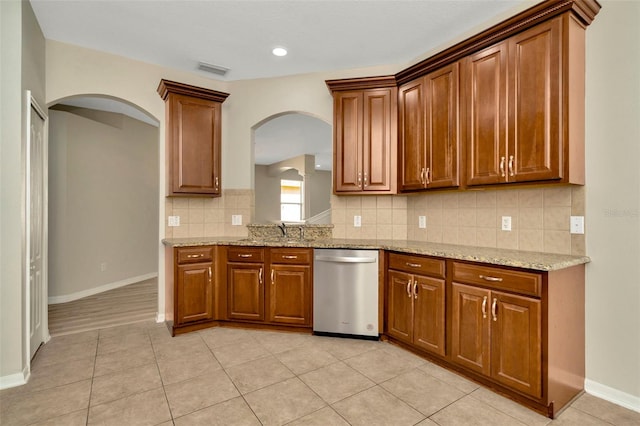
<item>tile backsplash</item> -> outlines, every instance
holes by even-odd
[[[379,196],[331,196],[333,238],[395,240],[410,240],[566,254],[585,255],[585,234],[570,234],[570,216],[585,216],[585,188],[581,186],[557,186],[559,187],[434,192],[411,195]],[[225,236],[248,236],[246,224],[251,223],[255,207],[253,190],[239,189],[226,189],[221,198],[167,198],[165,206],[165,226],[169,216],[180,216],[180,227],[165,227],[165,238]],[[511,216],[511,231],[500,230],[502,216]],[[232,215],[242,215],[242,226],[231,225]],[[426,228],[419,228],[419,216],[426,216]],[[361,227],[354,226],[354,216],[361,216]]]
[[[253,190],[237,189],[228,189],[223,191],[222,197],[214,198],[176,198],[166,198],[165,205],[165,238],[201,237],[224,236],[236,236],[240,237],[248,235],[246,224],[250,223],[254,206],[254,197]],[[180,226],[174,227],[168,227],[168,216],[180,216]],[[242,226],[232,225],[232,215],[242,215]]]
[[[334,225],[334,238],[365,238],[410,240],[566,254],[585,255],[585,235],[570,234],[569,228],[571,215],[585,216],[585,191],[583,186],[562,186],[562,187],[456,191],[425,193],[402,196],[332,196],[332,217]],[[501,231],[501,220],[503,216],[511,216],[511,231]],[[362,216],[362,227],[354,227],[352,218],[356,215]],[[419,228],[419,216],[426,216],[426,228]]]

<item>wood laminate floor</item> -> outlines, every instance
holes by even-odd
[[[156,319],[157,305],[157,277],[147,280],[132,284],[123,287],[80,299],[71,302],[49,305],[48,309],[49,319],[49,331],[51,336],[57,336],[74,333]]]

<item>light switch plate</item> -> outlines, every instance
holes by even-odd
[[[168,226],[171,227],[175,227],[180,226],[180,216],[169,216],[168,219]]]
[[[426,228],[426,216],[419,216],[419,228],[423,229]]]
[[[504,231],[511,231],[512,229],[511,216],[502,216],[501,221],[501,229]]]
[[[571,216],[570,219],[570,233],[573,234],[584,234],[584,216]]]
[[[357,215],[355,215],[354,218],[354,227],[361,227],[361,216]]]
[[[242,225],[242,215],[232,215],[232,225],[234,226],[238,226]]]

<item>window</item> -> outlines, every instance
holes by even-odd
[[[286,180],[281,180],[281,220],[294,222],[302,220],[302,181]]]

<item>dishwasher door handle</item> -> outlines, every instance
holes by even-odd
[[[374,263],[378,260],[374,257],[360,257],[338,256],[316,256],[315,259],[317,261],[327,262],[342,263]]]

